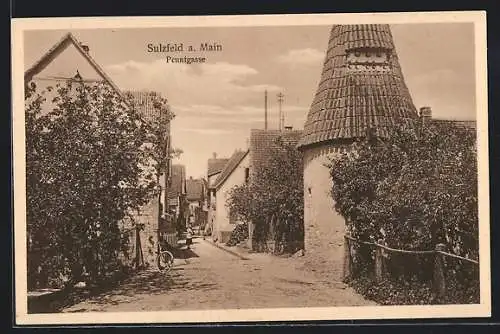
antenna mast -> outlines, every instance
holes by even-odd
[[[279,105],[279,130],[282,131],[284,127],[284,114],[282,110],[282,104],[284,100],[284,94],[280,92],[277,96]]]
[[[265,90],[265,130],[269,129],[268,128],[267,113],[268,115],[267,104],[268,104],[267,101],[267,90]]]

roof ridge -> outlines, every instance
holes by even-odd
[[[27,70],[25,71],[24,78],[25,82],[31,81],[34,75],[38,74],[44,69],[61,53],[69,46],[69,43],[73,44],[79,52],[89,63],[100,76],[111,85],[114,90],[124,99],[124,94],[114,82],[91,56],[83,48],[79,40],[70,32],[68,32],[56,43],[36,62]]]
[[[235,150],[235,151],[217,179],[215,180],[213,188],[218,188],[224,183],[234,170],[248,154],[249,153],[249,149],[243,150],[239,149]]]

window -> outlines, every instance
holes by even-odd
[[[388,71],[389,60],[386,53],[383,49],[379,48],[369,48],[361,50],[360,49],[347,51],[347,61],[346,65],[347,69],[351,72],[361,72],[369,70],[370,71],[376,70],[382,72]]]

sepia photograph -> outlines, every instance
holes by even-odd
[[[259,16],[13,19],[12,23],[15,280],[16,323],[23,324],[188,323],[266,321],[486,317],[491,313],[489,233],[488,124],[486,57],[486,16],[484,12],[430,12],[426,13],[263,15]]]

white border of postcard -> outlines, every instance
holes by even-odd
[[[275,321],[389,319],[489,317],[491,313],[489,202],[488,127],[486,41],[486,12],[474,11],[460,12],[371,13],[353,14],[322,14],[223,16],[159,17],[49,18],[12,19],[13,131],[14,196],[15,274],[15,291],[16,321],[17,325],[58,324],[75,325],[79,324],[182,323],[193,323]],[[475,27],[476,83],[477,110],[479,193],[480,273],[480,304],[467,305],[397,306],[370,306],[305,308],[255,309],[236,309],[188,311],[105,313],[95,312],[58,314],[27,314],[26,253],[26,242],[24,112],[24,62],[24,53],[23,31],[28,30],[119,28],[185,27],[282,26],[348,24],[353,24],[372,23],[397,24],[471,22]]]

